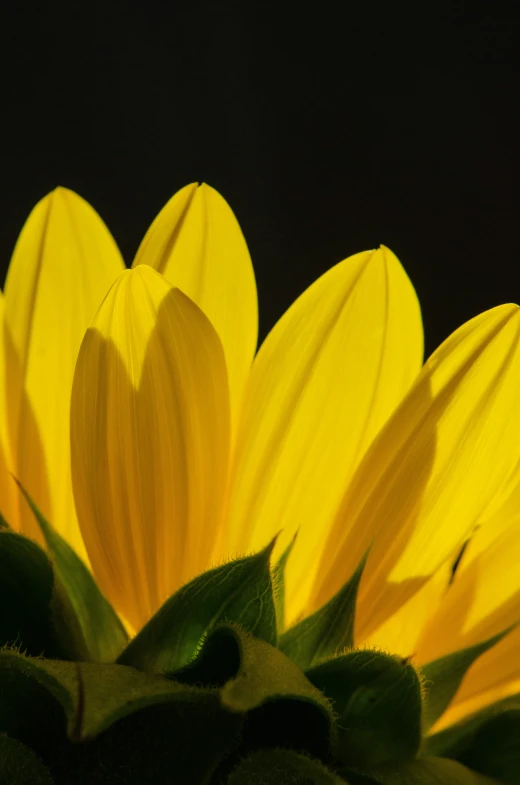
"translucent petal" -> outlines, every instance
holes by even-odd
[[[58,188],[38,203],[27,220],[18,239],[8,271],[5,289],[5,345],[8,381],[8,411],[13,471],[45,515],[79,552],[82,548],[74,510],[70,477],[69,410],[73,371],[80,344],[88,324],[108,289],[124,266],[115,242],[97,213],[79,196],[65,188]],[[28,507],[20,498],[21,528],[33,536],[40,537]]]
[[[435,614],[430,619],[420,642],[421,660],[427,661],[486,639],[520,621],[520,511],[503,532],[490,542],[489,536],[492,525],[484,526],[478,529],[468,547],[469,556],[457,571],[454,581]],[[471,550],[477,551],[478,555],[472,557]],[[483,549],[484,542],[487,547]]]
[[[6,359],[4,347],[4,296],[0,290],[0,512],[11,526],[15,529],[19,528],[17,496],[17,490],[14,482],[9,472],[12,470],[9,448],[7,413],[6,369],[5,367]]]
[[[413,657],[414,663],[419,663],[419,652],[418,645],[423,627],[427,621],[437,610],[445,593],[449,580],[451,572],[449,565],[443,565],[437,572],[426,581],[424,585],[387,620],[365,639],[356,641],[356,645],[375,647],[405,657]]]
[[[229,463],[229,401],[224,355],[217,334],[200,309],[179,290],[172,288],[162,276],[144,265],[122,274],[104,301],[87,332],[80,351],[74,379],[71,410],[72,476],[79,522],[94,572],[103,590],[134,628],[138,629],[176,588],[208,567],[210,553],[221,516]]]
[[[350,257],[324,274],[291,307],[267,337],[256,358],[246,392],[237,441],[226,541],[232,552],[263,547],[278,530],[284,530],[277,544],[277,553],[282,553],[297,529],[298,535],[286,570],[286,602],[291,619],[304,609],[312,577],[334,513],[345,486],[375,435],[407,391],[421,366],[423,345],[419,305],[412,286],[396,257],[386,247]]]
[[[500,493],[511,466],[517,464],[520,448],[520,408],[518,404],[520,373],[519,311],[515,305],[497,307],[475,318],[456,331],[429,359],[409,394],[368,451],[342,501],[324,554],[314,597],[316,606],[325,601],[344,583],[367,548],[372,545],[359,591],[357,626],[357,639],[364,639],[410,598],[455,550],[460,547],[495,494]]]
[[[220,194],[208,185],[190,184],[174,195],[160,212],[151,225],[138,250],[133,265],[147,264],[163,274],[169,282],[178,287],[202,309],[214,326],[223,344],[228,371],[232,414],[235,418],[257,344],[258,316],[256,287],[253,269],[246,243],[232,210]]]

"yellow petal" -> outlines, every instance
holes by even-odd
[[[449,565],[443,565],[414,595],[380,626],[365,639],[357,641],[357,644],[386,651],[404,657],[413,658],[415,663],[419,663],[419,642],[422,630],[427,621],[437,610],[442,601],[452,571]]]
[[[304,292],[272,330],[257,355],[246,392],[237,441],[229,514],[228,548],[240,551],[261,548],[281,527],[284,531],[276,546],[279,553],[299,531],[286,571],[286,600],[291,618],[304,608],[312,574],[342,492],[374,436],[408,390],[421,365],[423,344],[419,305],[412,286],[396,257],[386,248],[355,255],[336,265]]]
[[[475,318],[455,332],[430,358],[407,397],[370,448],[343,499],[322,561],[314,599],[316,605],[323,603],[345,582],[368,547],[372,546],[359,591],[356,639],[364,639],[412,596],[468,536],[476,521],[502,487],[511,467],[517,464],[520,450],[520,408],[517,403],[520,380],[520,320],[517,306],[500,306]]]
[[[476,532],[467,549],[469,555],[458,569],[454,581],[435,614],[430,619],[420,643],[421,661],[429,661],[457,649],[467,647],[492,636],[520,621],[520,510],[509,526],[497,537],[491,540],[489,529],[493,529],[492,525],[485,525]],[[472,551],[479,554],[474,557]],[[487,545],[484,551],[483,542]]]
[[[5,288],[6,370],[8,381],[8,411],[13,471],[42,511],[70,543],[81,552],[82,546],[74,510],[70,477],[69,410],[73,371],[80,344],[88,324],[111,284],[123,268],[123,263],[113,239],[97,213],[81,197],[66,189],[58,188],[38,203],[27,220],[18,239],[8,271]],[[33,518],[24,501],[20,499],[21,528],[34,536],[39,536]]]
[[[443,596],[435,612],[425,615],[426,625],[417,644],[417,658],[419,662],[427,662],[459,649],[478,643],[520,622],[520,584],[519,579],[520,549],[520,487],[517,483],[513,491],[490,519],[481,522],[467,545],[450,588]],[[502,698],[520,691],[520,664],[518,658],[520,647],[520,630],[515,630],[478,660],[469,670],[446,715],[440,719],[438,727],[443,727]]]
[[[136,255],[133,265],[147,264],[163,274],[170,283],[178,287],[204,311],[217,331],[223,345],[228,371],[232,415],[234,420],[241,399],[244,386],[256,348],[258,323],[256,284],[248,249],[238,223],[230,207],[220,194],[208,185],[190,184],[174,195],[156,217],[145,236]]]
[[[13,528],[18,528],[18,512],[16,486],[9,472],[12,470],[9,450],[8,427],[6,407],[7,398],[5,367],[4,312],[4,295],[0,290],[0,512]]]
[[[179,290],[171,287],[161,275],[144,265],[121,274],[96,315],[82,343],[75,372],[71,408],[72,477],[79,521],[94,573],[105,593],[135,629],[139,628],[177,587],[209,566],[209,557],[220,518],[228,471],[229,437],[229,404],[225,361],[218,335],[200,309]]]

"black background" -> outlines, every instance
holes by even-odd
[[[1,221],[0,241],[3,273],[22,223],[34,203],[57,184],[71,187],[91,202],[107,223],[129,263],[150,221],[173,192],[190,181],[206,181],[221,191],[234,209],[251,249],[259,290],[262,336],[306,285],[333,264],[350,254],[385,243],[397,253],[416,286],[423,308],[428,353],[464,320],[497,303],[520,300],[518,245],[518,65],[514,56],[519,36],[518,13],[496,2],[417,5],[413,16],[394,4],[215,2],[135,2],[118,0],[80,4],[59,1],[11,5],[3,25],[4,68]]]

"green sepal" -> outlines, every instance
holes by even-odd
[[[0,653],[0,717],[2,726],[11,724],[11,735],[30,745],[51,771],[57,785],[142,785],[151,781],[156,785],[171,785],[173,773],[176,782],[194,785],[207,785],[216,767],[239,743],[243,717],[228,711],[221,706],[217,690],[190,687],[115,664],[77,663],[27,658],[9,650]],[[18,716],[15,722],[9,717],[13,713]]]
[[[52,567],[44,551],[33,541],[24,536],[3,527],[0,531],[0,592],[2,607],[0,618],[0,646],[11,645],[35,655],[62,656],[62,652],[53,630],[51,604],[53,595],[54,579]]]
[[[280,649],[302,668],[306,669],[329,657],[336,655],[353,646],[356,601],[359,584],[367,558],[366,553],[351,577],[338,592],[320,609],[285,632],[280,639]]]
[[[470,666],[483,654],[499,642],[512,628],[508,629],[484,641],[470,647],[465,648],[421,666],[421,671],[426,692],[423,708],[423,726],[425,731],[429,730],[448,707]]]
[[[390,764],[379,768],[376,772],[371,773],[369,778],[347,770],[342,770],[343,776],[347,777],[352,785],[500,785],[496,780],[491,780],[469,769],[455,761],[443,758],[422,758],[395,765]]]
[[[274,540],[268,547],[254,555],[237,560],[208,571],[197,577],[180,589],[165,602],[159,610],[140,631],[118,658],[119,663],[132,666],[145,671],[159,673],[181,668],[192,659],[205,635],[221,623],[228,622],[238,623],[244,629],[271,644],[277,645],[276,620],[270,562]]]
[[[128,636],[119,618],[108,601],[101,592],[88,569],[75,552],[45,518],[26,491],[17,480],[20,489],[28,503],[43,534],[53,567],[55,579],[55,590],[52,605],[55,629],[61,644],[71,659],[104,662],[114,661],[128,643]]]
[[[194,684],[219,687],[222,706],[232,712],[248,715],[244,744],[254,746],[287,746],[306,750],[318,756],[328,755],[330,747],[336,744],[336,728],[330,703],[320,691],[314,687],[301,670],[284,654],[264,641],[254,637],[237,626],[227,624],[214,629],[207,637],[195,660],[168,676],[189,685]]]
[[[0,733],[0,784],[5,785],[55,785],[49,772],[35,753],[29,748],[16,739],[12,739]]]
[[[280,785],[347,785],[346,781],[326,767],[320,762],[294,751],[283,749],[267,749],[258,751],[243,760],[234,770],[227,781],[227,785]]]
[[[277,635],[281,636],[285,628],[285,570],[287,562],[293,547],[296,540],[297,534],[295,534],[275,565],[272,572],[273,585],[274,589],[274,601],[276,614],[277,628]]]
[[[10,669],[15,669],[37,682],[57,700],[64,712],[67,723],[67,734],[69,739],[77,742],[96,737],[120,719],[147,707],[168,702],[213,703],[218,701],[217,691],[185,685],[172,680],[140,672],[130,667],[114,664],[81,663],[30,657],[9,649],[2,649],[0,653],[0,681],[7,677]]]
[[[336,756],[343,764],[365,771],[386,762],[404,761],[413,758],[418,752],[421,741],[421,683],[418,675],[411,663],[407,660],[375,651],[357,650],[326,662],[306,671],[306,675],[314,685],[333,701],[333,708],[338,717],[338,741]]]
[[[483,709],[464,720],[426,739],[425,750],[427,754],[440,755],[452,758],[482,774],[497,780],[505,785],[518,785],[520,781],[520,694],[504,699]]]

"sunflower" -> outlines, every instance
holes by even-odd
[[[258,320],[255,279],[247,247],[233,212],[215,189],[194,183],[175,194],[151,224],[128,271],[107,228],[93,209],[75,193],[59,187],[36,206],[21,231],[9,269],[2,304],[3,335],[0,485],[4,543],[22,535],[28,549],[44,546],[70,609],[81,627],[95,592],[98,604],[90,609],[90,644],[83,628],[83,652],[50,657],[53,679],[68,660],[119,660],[99,667],[175,674],[171,683],[185,683],[190,667],[203,684],[204,663],[236,639],[247,653],[242,634],[265,639],[243,608],[236,618],[230,611],[195,631],[189,656],[153,658],[149,653],[171,621],[172,598],[204,595],[203,576],[216,576],[211,592],[263,553],[269,565],[270,594],[258,607],[276,606],[275,643],[315,694],[305,701],[325,702],[350,753],[329,755],[303,743],[256,742],[224,769],[213,766],[211,782],[371,782],[396,784],[520,782],[520,758],[497,744],[495,726],[501,722],[517,731],[520,684],[520,465],[520,315],[516,305],[501,305],[477,316],[455,331],[424,363],[420,307],[412,285],[396,256],[386,247],[353,255],[323,274],[288,309],[256,352]],[[415,718],[414,697],[421,699],[417,729],[392,738],[393,756],[369,723],[367,740],[355,735],[371,715],[364,678],[375,662],[378,716],[391,717],[390,705]],[[3,654],[28,674],[30,655],[8,649]],[[85,585],[94,578],[100,588],[74,594],[74,569]],[[348,667],[355,670],[352,692],[342,701]],[[167,782],[210,782],[178,775]],[[31,742],[52,773],[53,761]],[[89,701],[88,666],[83,687]],[[244,604],[251,602],[244,577]],[[20,732],[12,744],[28,741]]]

